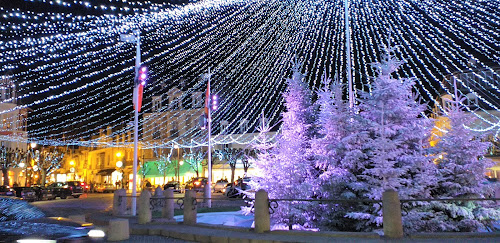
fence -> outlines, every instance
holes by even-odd
[[[174,213],[175,209],[182,210],[184,217],[183,223],[189,225],[196,224],[197,208],[203,207],[209,199],[216,202],[211,204],[216,207],[225,205],[240,206],[253,206],[255,232],[262,233],[270,230],[270,215],[278,208],[280,203],[303,202],[307,203],[332,204],[343,204],[352,205],[357,203],[370,204],[379,204],[382,211],[384,236],[388,238],[399,238],[403,237],[402,217],[402,205],[414,202],[421,201],[429,202],[436,201],[495,201],[499,204],[500,198],[470,198],[436,199],[406,199],[400,200],[396,191],[392,190],[388,190],[383,193],[382,200],[335,200],[313,199],[269,199],[267,191],[259,190],[255,195],[255,199],[206,198],[202,197],[196,197],[196,191],[186,190],[184,197],[174,197],[173,191],[170,189],[164,191],[158,188],[153,196],[149,191],[143,191],[138,197],[138,220],[140,224],[144,224],[152,222],[153,212],[161,212],[161,218],[167,221],[173,221]],[[113,208],[113,212],[115,216],[125,215],[127,211],[127,206],[132,197],[125,194],[125,190],[117,190],[115,194]],[[218,204],[217,202],[231,202],[228,204]]]

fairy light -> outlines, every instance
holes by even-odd
[[[304,82],[313,87],[318,87],[322,74],[339,75],[341,81],[345,82],[345,53],[342,1],[276,1],[208,0],[182,5],[144,1],[117,1],[25,0],[28,3],[58,6],[45,13],[1,7],[0,28],[5,37],[0,37],[0,73],[11,72],[10,78],[16,82],[21,106],[0,112],[4,114],[23,107],[37,108],[30,115],[29,129],[31,137],[41,143],[91,145],[100,142],[89,138],[98,134],[103,125],[101,120],[108,121],[115,134],[127,133],[131,129],[124,126],[131,117],[127,112],[131,102],[130,82],[132,78],[133,48],[119,43],[117,36],[137,28],[143,30],[142,42],[143,59],[149,69],[145,97],[159,96],[176,86],[181,78],[189,77],[183,90],[176,93],[179,103],[204,89],[204,83],[198,77],[210,67],[214,68],[213,89],[223,97],[213,118],[217,128],[223,119],[230,123],[226,135],[213,134],[216,143],[251,143],[254,139],[240,134],[238,126],[243,119],[250,121],[249,128],[258,123],[258,118],[263,109],[269,121],[278,122],[283,104],[281,93],[285,88],[284,80],[290,73],[289,60],[296,56],[303,59],[306,76]],[[350,9],[352,18],[353,77],[357,89],[369,92],[373,72],[368,64],[379,59],[380,45],[386,43],[390,32],[391,42],[401,46],[397,55],[407,60],[407,64],[394,76],[398,78],[417,77],[416,91],[423,99],[443,112],[438,96],[443,92],[453,94],[450,83],[444,78],[454,73],[484,69],[492,74],[492,79],[499,79],[499,75],[488,62],[498,66],[500,62],[497,24],[500,19],[494,12],[500,6],[497,1],[465,1],[451,5],[447,0],[419,0],[371,1],[352,0]],[[145,146],[179,147],[206,146],[206,135],[196,127],[196,115],[167,107],[142,119],[145,125],[140,128]],[[464,90],[458,90],[462,96],[472,93],[491,108],[474,111],[487,127],[474,129],[500,131],[500,122],[490,110],[499,110],[499,104],[488,101],[485,97],[500,98],[499,84],[473,71],[474,80],[456,80]],[[174,124],[186,132],[179,136],[148,144],[152,130],[167,134]],[[148,111],[152,101],[145,99],[143,106]],[[476,65],[473,69],[467,65],[471,59]],[[125,146],[111,142],[104,146]],[[82,9],[80,14],[70,11],[75,8]],[[83,123],[88,129],[75,129]]]

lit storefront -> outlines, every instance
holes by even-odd
[[[158,168],[155,161],[150,161],[145,163],[145,165],[139,169],[138,176],[139,180],[137,181],[139,186],[143,175],[143,167],[147,169],[144,177],[144,181],[149,181],[153,187],[162,186],[169,181],[176,181],[177,179],[176,173],[177,171],[175,166],[172,166],[166,169],[165,175],[159,172]],[[196,173],[195,172],[188,163],[179,163],[180,170],[179,173],[179,180],[182,185],[191,178],[196,177]],[[199,169],[199,176],[203,176],[202,170],[202,166],[200,164]],[[176,164],[176,161],[173,162]]]

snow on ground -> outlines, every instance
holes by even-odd
[[[235,211],[231,212],[224,212],[202,213],[197,213],[197,223],[201,223],[219,225],[232,226],[249,228],[253,226],[254,219],[254,215],[244,215],[239,211]],[[183,222],[183,215],[178,215],[173,218],[178,222]]]

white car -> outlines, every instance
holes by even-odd
[[[220,192],[224,193],[225,191],[226,186],[228,183],[228,181],[226,180],[220,179],[222,180],[218,180],[215,184],[214,182],[213,188],[213,192]]]

